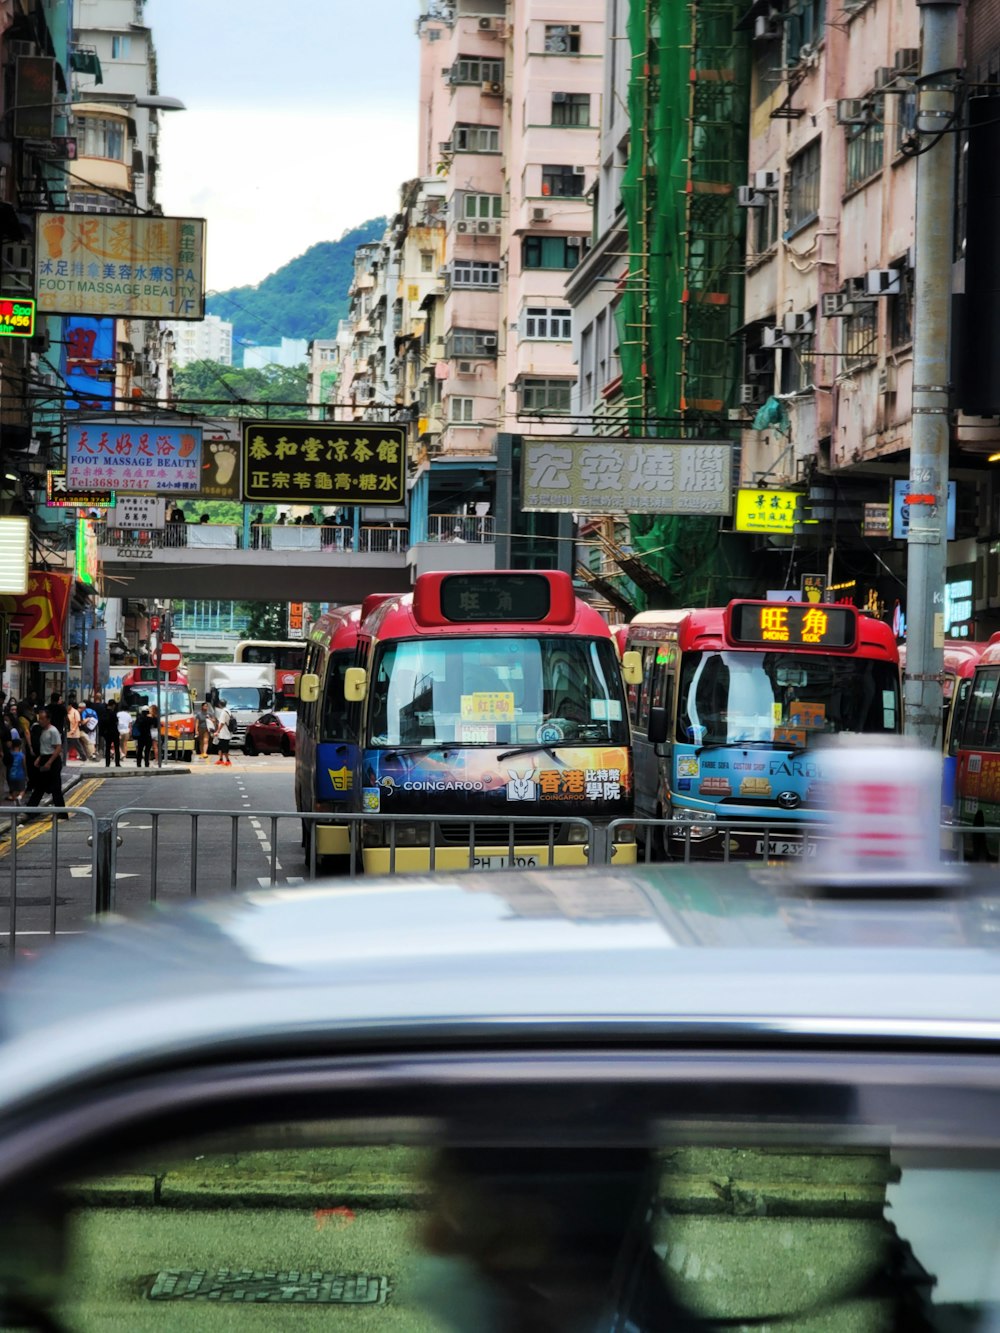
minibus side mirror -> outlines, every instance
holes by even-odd
[[[364,668],[356,667],[351,667],[346,670],[344,678],[344,699],[349,703],[361,702],[365,699],[367,690],[367,674]]]
[[[666,707],[650,707],[647,731],[648,740],[653,744],[664,744],[668,737],[668,712]]]
[[[628,650],[622,656],[622,670],[625,683],[631,686],[642,684],[642,663],[641,654],[634,650]]]
[[[304,673],[299,680],[299,699],[305,703],[312,703],[318,700],[320,684],[318,675],[310,673]]]

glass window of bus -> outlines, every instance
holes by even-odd
[[[322,722],[320,739],[324,741],[353,742],[357,740],[356,724],[344,694],[344,680],[347,669],[354,665],[355,653],[353,649],[331,653],[328,665],[323,700]]]
[[[943,725],[947,752],[953,756],[957,753],[966,713],[971,696],[973,681],[967,677],[957,681],[953,694],[951,706],[947,711]]]
[[[1000,676],[1000,669],[988,668],[976,671],[971,697],[968,705],[962,737],[962,748],[981,748],[985,745],[991,712]]]
[[[651,676],[655,653],[655,648],[650,645],[642,649],[642,679],[640,685],[629,687],[629,697],[630,711],[633,724],[644,732],[648,722],[649,693],[651,682]]]
[[[408,640],[381,646],[373,674],[370,743],[374,746],[464,744],[550,743],[561,740],[628,744],[628,730],[620,671],[611,642],[567,637],[511,638]]]
[[[186,687],[174,685],[160,688],[160,704],[161,712],[173,715],[190,714],[194,711],[190,693]],[[123,691],[123,699],[125,710],[134,711],[157,704],[157,693],[155,684],[144,682],[141,689],[134,686],[126,687]]]
[[[852,657],[798,653],[708,652],[685,654],[682,662],[677,729],[677,739],[698,744],[777,743],[799,748],[816,735],[841,733],[896,733],[900,721],[898,668],[892,663]]]
[[[672,703],[671,694],[672,676],[675,658],[675,650],[671,647],[662,645],[656,649],[653,663],[651,693],[649,704],[650,708],[670,708]]]

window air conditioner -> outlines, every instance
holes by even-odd
[[[780,325],[764,327],[762,331],[761,346],[765,349],[786,349],[792,346],[790,339]]]
[[[442,279],[446,279],[449,277],[450,273],[449,267],[446,265],[439,268],[437,276]]]
[[[457,374],[466,376],[474,374],[474,366],[472,361],[466,360],[457,361]]]
[[[582,238],[578,236],[568,236],[565,241],[567,248],[581,248],[582,244]]]
[[[874,269],[867,272],[864,279],[864,289],[866,295],[880,297],[899,294],[901,273],[895,269]]]
[[[548,210],[543,207],[533,207],[531,217],[532,222],[537,223],[546,222],[550,220],[550,215]]]
[[[871,105],[869,99],[863,98],[849,98],[847,99],[838,99],[836,106],[836,120],[839,125],[868,125],[871,120]]]
[[[566,30],[568,35],[573,36],[580,36],[582,30],[580,24],[572,24],[567,26]]]
[[[557,91],[552,93],[552,102],[555,104],[562,104],[567,102],[567,93],[563,91]]]
[[[845,291],[837,291],[822,294],[820,299],[822,317],[829,319],[843,317],[844,313],[844,308],[847,303],[847,297]]]
[[[452,152],[452,144],[451,140],[439,142],[439,153],[446,154]]]
[[[752,383],[742,383],[739,388],[739,399],[741,406],[751,406],[759,404],[762,400],[764,396],[764,391],[762,386]]]
[[[787,312],[783,319],[784,333],[806,335],[814,332],[814,320],[812,312]]]
[[[495,349],[498,341],[496,335],[486,335],[482,340],[482,344],[484,348]]]
[[[919,71],[920,55],[919,48],[903,48],[895,51],[894,62],[894,68],[897,73],[910,73]]]
[[[878,392],[881,396],[894,395],[896,392],[896,367],[890,364],[886,364],[879,370],[878,379]]]
[[[752,182],[756,190],[768,193],[774,193],[779,189],[780,172],[770,169],[754,171]]]
[[[897,71],[892,67],[877,67],[874,74],[873,86],[876,91],[883,91],[894,82],[897,76]]]
[[[586,167],[582,165],[574,165],[573,168],[573,174],[579,176],[584,176],[586,173]]]
[[[774,358],[769,352],[761,351],[747,352],[746,363],[746,370],[748,375],[752,377],[766,376],[774,373]]]
[[[758,191],[751,185],[737,187],[737,205],[744,208],[764,208],[767,202],[766,197],[763,193]]]
[[[755,40],[773,39],[781,35],[782,26],[780,17],[773,13],[759,15],[755,18],[753,36]]]

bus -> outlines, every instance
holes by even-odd
[[[1000,702],[997,698],[1000,679],[1000,633],[996,633],[983,647],[967,691],[960,690],[959,701],[952,707],[953,721],[949,750],[955,761],[955,783],[954,806],[956,823],[975,829],[1000,825]],[[993,835],[973,834],[970,849],[973,859],[996,859],[1000,848],[1000,839]]]
[[[899,658],[891,628],[848,605],[738,601],[721,608],[640,613],[631,623],[626,649],[642,654],[641,684],[628,690],[636,773],[636,817],[679,821],[683,826],[653,830],[653,853],[660,856],[790,858],[815,855],[816,841],[804,837],[805,828],[826,818],[826,794],[823,759],[815,744],[825,736],[838,733],[897,734],[902,728]]]
[[[183,669],[160,672],[159,701],[162,717],[166,718],[167,740],[164,757],[191,762],[194,754],[197,728],[192,695],[189,688],[187,672]],[[124,708],[135,716],[141,709],[158,703],[157,670],[155,666],[134,666],[125,668],[121,684],[120,695]]]
[[[249,640],[237,643],[234,652],[234,661],[255,664],[273,664],[275,668],[275,693],[274,710],[279,711],[296,711],[298,704],[298,685],[306,653],[306,640],[275,641]]]
[[[396,816],[396,820],[363,823],[363,868],[367,873],[468,868],[487,870],[550,864],[585,865],[589,832],[574,816],[604,825],[632,814],[632,764],[622,667],[610,628],[600,614],[577,598],[565,572],[498,572],[424,573],[409,594],[367,600],[356,623],[342,611],[323,618],[313,630],[302,681],[297,742],[297,798],[301,809],[331,809]],[[611,854],[615,863],[635,862],[634,830],[617,826]],[[346,828],[316,829],[316,856],[330,847],[347,850]],[[483,815],[533,816],[535,824],[475,823]],[[436,814],[462,819],[432,824],[428,822],[407,823],[407,816]],[[330,775],[330,786],[322,789],[322,769]]]
[[[944,641],[942,692],[943,699],[942,738],[943,763],[942,775],[941,820],[943,824],[951,823],[955,815],[957,768],[957,744],[963,716],[972,688],[975,670],[987,646],[987,642],[962,639]],[[901,668],[905,679],[906,643],[899,646]],[[946,835],[943,846],[950,851],[951,843]]]

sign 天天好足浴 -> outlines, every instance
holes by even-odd
[[[369,423],[267,422],[243,422],[243,499],[248,502],[264,502],[329,505],[402,504],[405,500],[405,427]]]
[[[30,570],[28,588],[24,595],[14,597],[10,619],[11,627],[19,632],[20,639],[16,651],[11,651],[10,657],[18,660],[40,662],[60,662],[65,661],[64,630],[72,580],[72,575],[43,570]]]
[[[142,491],[160,494],[197,493],[200,487],[202,440],[201,427],[134,424],[70,423],[67,428],[67,480],[70,487],[110,491]]]

